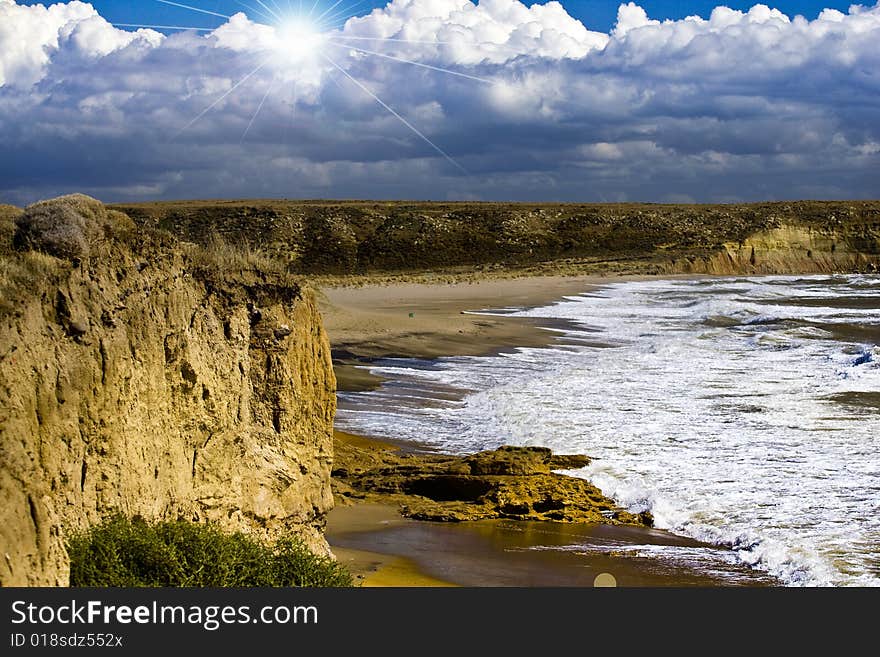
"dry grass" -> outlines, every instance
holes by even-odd
[[[49,255],[39,252],[31,251],[13,255],[0,254],[0,317],[15,313],[26,299],[31,297],[62,270],[64,265],[63,261]]]
[[[252,248],[247,242],[240,245],[231,244],[214,231],[203,244],[191,245],[190,250],[191,263],[194,273],[210,278],[220,277],[229,280],[234,280],[251,275],[272,278],[276,283],[298,286],[297,278],[288,272],[284,263],[260,250]]]
[[[799,226],[822,233],[832,231],[845,243],[864,251],[860,245],[872,242],[880,224],[880,201],[785,202],[726,205],[447,203],[347,201],[232,200],[228,201],[177,201],[117,206],[140,225],[160,227],[190,242],[205,243],[205,236],[216,230],[232,244],[254,244],[298,274],[331,278],[338,277],[389,275],[411,277],[430,272],[460,278],[467,270],[478,271],[480,276],[496,276],[499,272],[648,273],[676,259],[698,259],[718,253],[724,244],[737,244],[756,233],[786,225]]]
[[[23,211],[15,206],[0,204],[0,255],[10,253],[12,250],[13,237],[15,232],[15,221],[17,217],[21,215]]]

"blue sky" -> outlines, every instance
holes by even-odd
[[[215,27],[222,23],[223,19],[193,12],[186,9],[165,5],[155,0],[94,0],[90,3],[109,21],[114,22]],[[724,5],[735,9],[746,10],[759,2],[736,0],[643,0],[639,3],[653,19],[680,19],[690,15],[708,16],[716,5]],[[616,19],[619,0],[571,0],[562,3],[571,15],[593,30],[610,31]],[[849,1],[829,0],[765,0],[765,3],[790,15],[801,14],[813,20],[823,8],[834,8],[844,11],[853,3]],[[227,15],[247,9],[233,0],[180,0],[180,4],[185,4]],[[369,12],[370,7],[384,7],[386,2],[379,0],[344,0],[338,8],[353,7],[352,13],[359,15]],[[300,0],[275,0],[277,5],[296,7],[300,6]],[[244,0],[244,4],[260,9],[259,3],[255,0]],[[18,4],[51,4],[46,0],[40,2],[29,0]],[[303,5],[308,8],[314,5],[314,0],[302,0]],[[319,0],[318,7],[327,5],[327,0]],[[272,7],[272,0],[263,0],[264,4]],[[259,20],[259,14],[252,12],[252,17]]]
[[[876,198],[880,193],[880,2],[776,2],[772,8],[747,2],[728,3],[643,0],[627,4],[586,0],[564,4],[528,5],[515,0],[396,0],[330,34],[311,34],[296,26],[269,26],[238,18],[228,20],[153,1],[38,4],[0,0],[0,201],[20,205],[58,194],[83,191],[108,202],[175,198],[392,198],[454,200],[722,202],[810,198]],[[160,32],[117,27],[114,23],[208,26],[211,32]],[[209,11],[232,14],[241,5],[227,0],[181,0]]]

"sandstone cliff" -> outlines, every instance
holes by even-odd
[[[226,527],[272,534],[282,529],[296,529],[313,550],[327,553],[322,533],[325,514],[333,504],[330,483],[335,385],[328,344],[311,292],[295,285],[282,273],[261,270],[242,259],[226,259],[153,231],[136,228],[125,215],[107,210],[95,200],[77,195],[31,206],[17,219],[14,254],[0,257],[0,277],[5,303],[0,312],[0,543],[0,585],[65,585],[68,575],[65,535],[114,511],[151,518],[184,518],[215,521]]]
[[[880,263],[880,226],[843,224],[819,227],[787,224],[775,228],[759,231],[739,242],[724,243],[716,252],[699,257],[673,259],[664,270],[672,273],[701,273],[715,275],[860,272],[876,272]]]

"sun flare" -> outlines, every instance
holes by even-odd
[[[248,11],[229,16],[214,10],[173,0],[154,0],[158,3],[238,23],[255,24],[263,28],[259,51],[262,59],[255,68],[242,77],[177,132],[181,135],[264,69],[275,69],[276,81],[268,86],[242,135],[242,141],[247,136],[279,80],[294,83],[292,94],[296,95],[296,83],[304,72],[322,74],[326,70],[335,70],[346,78],[430,147],[462,172],[467,172],[460,164],[336,60],[342,53],[355,54],[359,57],[374,57],[487,84],[494,84],[490,80],[447,68],[375,50],[389,44],[420,44],[435,46],[443,42],[436,40],[419,41],[396,37],[371,36],[345,33],[347,22],[356,15],[355,11],[367,0],[314,0],[308,11],[309,0],[300,0],[298,9],[294,9],[292,0],[284,3],[280,0],[236,0],[236,4]],[[182,31],[218,32],[224,28],[138,24],[132,23],[113,23],[118,27]],[[237,49],[245,50],[238,39]]]
[[[324,36],[318,26],[306,17],[298,16],[282,20],[276,27],[276,51],[289,62],[296,63],[306,59],[311,58],[318,54],[324,40]]]

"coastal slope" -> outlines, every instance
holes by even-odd
[[[203,243],[217,234],[231,243],[246,244],[284,262],[290,271],[332,278],[384,274],[424,277],[430,272],[460,276],[542,274],[661,274],[694,273],[717,274],[820,273],[840,271],[876,271],[880,260],[880,201],[808,201],[718,205],[477,203],[241,200],[237,201],[178,201],[114,206],[142,225],[163,228],[188,240]]]
[[[0,565],[0,585],[65,585],[69,579],[65,537],[115,512],[152,519],[184,518],[267,535],[295,530],[315,553],[328,553],[322,530],[333,501],[330,486],[335,384],[328,343],[312,293],[269,264],[244,255],[181,244],[171,236],[135,226],[128,217],[84,196],[72,196],[37,204],[19,214],[1,252],[3,304],[0,314],[0,537],[4,552]]]

